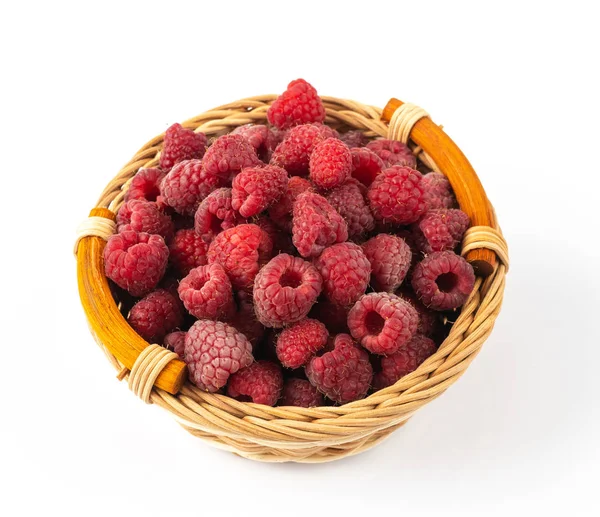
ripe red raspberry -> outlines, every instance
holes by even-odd
[[[287,187],[288,178],[287,173],[284,169],[276,166],[268,165],[263,167],[247,168],[243,169],[233,180],[232,203],[232,207],[240,213],[244,217],[251,217],[260,213],[273,203],[278,200],[285,191]]]
[[[325,249],[319,257],[314,262],[315,266],[323,278],[323,291],[326,297],[332,302],[345,307],[352,305],[364,294],[368,285],[371,272],[371,266],[361,247],[353,243],[340,243]]]
[[[421,334],[428,337],[431,337],[437,334],[439,330],[440,324],[439,314],[429,309],[422,304],[415,295],[410,287],[405,285],[399,290],[396,294],[405,300],[413,306],[417,312],[419,317],[419,322],[417,328],[417,334]]]
[[[324,402],[321,393],[306,380],[297,378],[291,378],[284,382],[282,395],[279,406],[290,406],[303,407],[305,408],[322,406]]]
[[[240,134],[253,146],[256,151],[259,158],[266,163],[269,161],[273,151],[279,142],[279,137],[270,129],[264,125],[247,124],[235,128],[230,134]]]
[[[223,230],[229,229],[245,221],[232,207],[232,188],[219,188],[209,194],[200,204],[195,214],[194,221],[194,227],[196,232],[204,241],[209,242],[219,233]]]
[[[411,265],[412,257],[412,252],[408,244],[402,239],[394,235],[384,234],[379,234],[362,244],[363,250],[371,265],[372,270],[371,277],[371,285],[375,291],[382,291],[393,292],[398,288],[405,278]]]
[[[408,146],[398,141],[383,139],[378,139],[368,143],[366,147],[377,154],[383,161],[386,167],[390,167],[395,165],[402,166],[406,166],[414,169],[417,163],[416,158]]]
[[[218,137],[208,149],[204,157],[203,162],[204,170],[209,174],[220,179],[220,186],[229,186],[235,175],[240,172],[242,168],[258,166],[262,163],[257,156],[255,148],[242,135],[236,134],[229,134]]]
[[[180,275],[185,276],[194,268],[207,264],[207,258],[208,244],[200,236],[195,233],[194,229],[181,229],[176,232],[173,239],[169,245],[170,257],[170,261]]]
[[[297,257],[285,254],[279,254],[263,267],[255,278],[253,295],[256,314],[260,322],[265,326],[278,328],[290,323],[297,322],[306,316],[317,299],[322,289],[322,279],[319,273],[313,265]]]
[[[373,377],[373,370],[366,351],[357,347],[348,334],[338,334],[334,340],[334,349],[326,352],[320,356],[312,357],[305,370],[310,383],[332,400],[339,403],[347,403],[364,397],[368,391]]]
[[[225,385],[232,374],[250,365],[253,361],[252,346],[246,337],[234,328],[222,322],[207,320],[198,320],[191,327],[186,335],[184,347],[184,360],[188,366],[191,381],[204,391],[215,392]]]
[[[259,226],[252,224],[243,224],[224,231],[217,235],[210,244],[207,255],[209,264],[217,263],[221,264],[227,273],[235,290],[250,288],[258,271],[270,258],[273,245],[269,236]]]
[[[329,138],[316,145],[310,156],[309,163],[310,178],[315,185],[324,189],[330,189],[340,185],[346,181],[350,176],[352,165],[352,156],[349,148],[337,138]]]
[[[316,122],[322,122],[325,118],[325,109],[321,100],[315,88],[303,79],[298,79],[289,83],[286,91],[277,98],[269,108],[267,112],[268,121],[277,128],[284,129],[301,124]]]
[[[434,310],[445,310],[456,309],[464,304],[474,287],[475,279],[473,268],[466,260],[451,251],[433,252],[416,265],[411,281],[414,291],[425,306]]]
[[[268,213],[271,220],[279,227],[291,233],[292,227],[292,215],[293,205],[298,195],[313,188],[311,184],[307,179],[293,175],[288,181],[286,190],[279,200],[270,206]]]
[[[411,340],[400,347],[394,354],[381,358],[381,370],[375,374],[373,385],[374,389],[378,390],[395,384],[400,378],[417,369],[417,367],[436,351],[436,345],[431,339],[417,333]]]
[[[184,355],[184,350],[185,338],[188,332],[180,331],[175,331],[166,335],[163,340],[163,346],[173,351],[179,355],[179,357],[183,359]]]
[[[326,197],[331,206],[343,217],[347,224],[348,230],[348,237],[351,239],[359,239],[375,228],[375,222],[372,214],[364,198],[361,187],[364,188],[358,181],[350,179],[342,185],[332,190]]]
[[[458,206],[456,199],[449,181],[443,174],[435,172],[431,172],[424,175],[422,184],[424,189],[429,209],[446,208],[454,208]]]
[[[309,174],[309,162],[310,156],[317,144],[328,138],[333,137],[336,135],[333,129],[321,124],[307,124],[291,128],[286,137],[277,147],[273,153],[270,163],[286,169],[290,176],[304,176]]]
[[[360,148],[366,146],[369,142],[369,140],[362,131],[358,130],[352,130],[340,134],[340,140],[344,142],[349,148]]]
[[[351,148],[352,162],[352,167],[351,176],[362,183],[364,185],[368,187],[381,172],[385,167],[383,162],[379,156],[367,148]]]
[[[434,209],[429,211],[417,222],[412,225],[415,241],[419,249],[426,254],[432,253],[437,251],[454,250],[460,242],[470,223],[469,217],[462,211],[458,209]]]
[[[157,168],[141,168],[132,179],[125,193],[125,202],[134,199],[140,199],[152,202],[157,201],[160,195],[160,185],[165,175],[163,171]]]
[[[348,309],[339,305],[333,303],[325,299],[317,301],[310,312],[309,317],[313,318],[325,323],[330,332],[334,334],[343,333],[348,333],[347,320]]]
[[[129,230],[161,235],[167,241],[173,237],[174,230],[174,226],[170,217],[162,212],[155,202],[150,202],[140,199],[133,199],[123,204],[118,211],[116,220],[118,225],[118,231],[121,232]]]
[[[167,129],[164,137],[163,148],[160,155],[160,166],[162,170],[169,171],[175,164],[185,160],[196,159],[201,159],[205,153],[207,142],[206,134],[200,133],[196,133],[192,130],[183,128],[179,123],[175,123]]]
[[[167,265],[169,251],[162,237],[158,235],[131,231],[126,231],[110,237],[104,250],[104,260],[106,276],[134,296],[141,297],[154,289],[163,276]]]
[[[266,328],[258,321],[255,312],[252,297],[252,295],[245,291],[238,291],[235,295],[237,303],[237,309],[233,317],[229,320],[229,324],[246,336],[253,346],[255,349],[264,336]]]
[[[255,224],[265,231],[273,243],[273,249],[271,255],[272,257],[280,253],[286,253],[292,255],[297,255],[297,251],[292,242],[291,235],[277,228],[272,220],[264,214],[256,218],[251,219],[254,225]]]
[[[415,309],[409,303],[397,296],[387,293],[370,293],[360,298],[348,314],[348,326],[353,337],[361,343],[366,349],[375,354],[386,355],[395,353],[401,346],[409,341],[415,335],[418,324],[418,315]]]
[[[347,224],[340,214],[330,205],[324,197],[312,192],[304,192],[297,197],[293,207],[293,215],[292,240],[302,257],[311,257],[318,256],[328,245],[346,241],[348,237]]]
[[[427,206],[422,183],[422,176],[419,172],[408,167],[394,166],[385,170],[377,176],[369,188],[367,196],[375,219],[392,222],[398,224],[407,224],[415,222],[426,212]]]
[[[184,316],[183,308],[179,299],[167,290],[159,289],[148,294],[133,306],[127,318],[130,325],[141,337],[150,343],[160,343],[167,334],[182,325]]]
[[[180,298],[188,312],[199,319],[227,319],[233,316],[234,310],[233,294],[231,283],[223,267],[219,264],[211,264],[192,269],[187,276],[183,278],[179,284],[178,291]]]
[[[201,160],[186,160],[175,165],[163,180],[161,186],[161,196],[166,204],[182,215],[193,216],[201,201],[213,191],[219,184],[219,179],[205,171]]]
[[[277,356],[283,366],[289,368],[298,368],[306,364],[315,353],[326,345],[329,335],[327,329],[324,324],[316,320],[307,318],[285,328],[278,336],[276,346]]]
[[[229,381],[227,391],[228,396],[244,402],[251,402],[270,406],[274,406],[280,398],[283,386],[283,377],[280,366],[270,361],[261,360],[256,362],[232,375]]]

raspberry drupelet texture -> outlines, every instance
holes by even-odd
[[[196,232],[204,241],[209,242],[219,233],[223,230],[229,229],[245,221],[232,207],[232,188],[218,188],[207,196],[200,204],[194,216],[194,228]]]
[[[371,285],[375,291],[380,291],[393,292],[401,285],[407,274],[412,262],[412,252],[408,244],[402,239],[394,235],[384,234],[378,234],[362,244],[362,249],[370,263],[372,268],[371,277]]]
[[[204,169],[206,173],[218,178],[220,182],[220,186],[229,186],[235,175],[240,172],[243,168],[259,166],[261,163],[252,144],[243,136],[239,134],[227,134],[217,138],[208,149],[204,157],[203,162]]]
[[[105,272],[107,277],[134,296],[141,297],[154,289],[163,276],[166,268],[169,255],[169,251],[162,237],[158,235],[131,231],[124,231],[109,238],[104,251]]]
[[[255,313],[254,306],[251,294],[245,291],[237,291],[235,295],[237,310],[228,323],[246,336],[253,346],[253,350],[258,345],[263,338],[265,333],[265,328],[258,320]]]
[[[379,156],[368,148],[351,148],[352,164],[351,176],[362,183],[364,185],[368,187],[381,172],[385,167],[383,162]]]
[[[443,174],[436,172],[431,172],[423,175],[423,185],[425,192],[427,202],[430,209],[447,208],[454,208],[458,206],[457,202],[448,179]]]
[[[297,378],[290,378],[284,382],[282,396],[279,405],[282,406],[290,406],[303,407],[305,408],[322,406],[324,402],[323,397],[319,391],[306,380]]]
[[[307,318],[285,328],[279,335],[277,339],[276,348],[277,356],[283,366],[289,368],[298,368],[306,364],[314,354],[326,345],[329,335],[327,329],[323,323],[313,319]]]
[[[422,184],[422,175],[417,171],[408,167],[400,166],[394,166],[385,170],[377,176],[369,188],[367,195],[371,209],[375,219],[398,224],[409,224],[418,220],[428,209]]]
[[[352,335],[361,345],[374,354],[387,355],[395,353],[402,345],[406,343],[415,335],[418,324],[418,314],[412,305],[395,295],[387,293],[370,293],[360,298],[348,313],[348,326]]]
[[[209,264],[218,263],[222,265],[230,279],[233,287],[237,290],[251,288],[255,277],[259,270],[271,257],[273,244],[267,233],[255,224],[242,224],[224,231],[217,235],[211,243],[208,250],[207,256]]]
[[[166,174],[160,168],[141,168],[132,179],[128,189],[126,191],[124,200],[127,201],[135,199],[140,199],[153,202],[158,201],[160,194],[160,185]]]
[[[274,126],[280,129],[286,129],[296,125],[317,122],[322,122],[325,118],[325,109],[321,100],[315,88],[303,79],[298,79],[289,83],[286,91],[277,98],[269,108],[267,112],[268,121]]]
[[[411,281],[414,290],[420,300],[426,307],[439,311],[455,309],[462,306],[466,301],[474,286],[475,278],[473,267],[464,259],[451,251],[434,252],[427,256],[415,266]]]
[[[309,313],[309,317],[316,319],[326,324],[329,331],[334,334],[341,333],[348,333],[347,320],[348,308],[333,303],[328,300],[323,298],[317,301]]]
[[[219,263],[201,266],[191,270],[187,276],[183,278],[179,284],[178,293],[180,298],[188,312],[199,319],[217,319],[226,320],[234,315],[235,308],[231,283],[223,267]]]
[[[419,322],[417,328],[417,333],[429,337],[431,337],[437,334],[440,329],[440,318],[438,313],[425,307],[418,299],[410,286],[404,285],[396,294],[405,300],[413,306],[417,312],[419,318]]]
[[[273,151],[279,142],[278,136],[270,129],[267,126],[258,124],[247,124],[235,128],[230,134],[238,134],[244,137],[255,149],[259,158],[266,163],[269,161]]]
[[[379,156],[383,161],[386,167],[390,167],[395,165],[402,166],[406,166],[414,169],[417,163],[416,158],[408,146],[402,142],[384,139],[378,139],[368,143],[366,147]]]
[[[321,276],[314,266],[300,258],[285,254],[280,254],[263,267],[255,278],[253,291],[254,305],[257,317],[262,324],[268,327],[280,328],[287,324],[293,323],[301,320],[306,316],[322,291],[322,280]]]
[[[340,306],[347,307],[353,304],[364,294],[369,283],[371,272],[371,266],[361,247],[353,243],[341,243],[326,248],[314,262],[315,266],[323,278],[323,291],[328,300]]]
[[[180,300],[167,290],[159,289],[148,294],[133,306],[127,318],[130,325],[142,338],[151,343],[160,343],[168,333],[181,326],[183,322],[184,314]]]
[[[348,237],[348,231],[347,224],[343,218],[328,202],[324,197],[312,192],[304,192],[298,196],[293,206],[292,237],[293,242],[301,256],[306,257],[318,256],[327,246],[337,243],[346,241]]]
[[[200,133],[196,133],[192,130],[183,128],[178,122],[169,127],[166,132],[159,162],[162,170],[168,171],[176,164],[184,160],[197,159],[201,159],[205,153],[207,142],[206,134]]]
[[[333,349],[320,356],[313,357],[305,368],[306,374],[310,383],[331,400],[340,403],[347,403],[364,397],[368,391],[373,377],[373,370],[367,352],[357,346],[348,334],[338,334],[334,340]]]
[[[340,134],[340,140],[344,142],[349,148],[360,148],[366,146],[369,142],[369,140],[362,131],[358,130],[352,130],[347,132]]]
[[[185,338],[184,351],[184,360],[189,367],[190,380],[200,388],[210,392],[215,392],[224,386],[232,374],[253,363],[252,346],[246,337],[234,328],[222,322],[207,320],[198,320],[191,326]]]
[[[181,331],[175,331],[166,335],[163,340],[163,346],[173,351],[178,354],[180,358],[184,358],[184,349],[185,339],[187,332]]]
[[[366,202],[362,191],[364,188],[358,181],[351,179],[342,185],[332,190],[326,197],[331,206],[343,217],[347,224],[348,230],[348,237],[351,239],[359,239],[367,233],[371,232],[375,227],[375,222],[369,207]]]
[[[264,360],[260,360],[253,363],[249,366],[232,375],[229,381],[227,389],[227,395],[241,401],[274,406],[280,398],[283,386],[283,376],[280,367],[276,363]]]
[[[291,232],[292,228],[292,215],[293,205],[298,195],[312,189],[312,184],[307,179],[297,176],[292,176],[288,181],[286,190],[277,202],[274,203],[269,207],[268,214],[272,222],[284,231]]]
[[[279,229],[270,218],[265,215],[261,215],[260,217],[252,219],[254,225],[255,224],[265,231],[273,243],[273,250],[271,255],[274,256],[280,253],[286,253],[295,255],[297,254],[296,250],[291,241],[291,236],[287,233]]]
[[[287,172],[283,168],[271,165],[260,167],[252,167],[243,169],[233,180],[232,203],[232,207],[239,212],[242,217],[251,217],[256,215],[263,211],[273,203],[279,199],[286,190],[287,186],[288,178]]]
[[[350,176],[352,165],[352,156],[349,148],[337,138],[328,138],[315,146],[309,160],[309,172],[311,181],[317,186],[324,189],[331,189],[344,183]]]
[[[202,239],[193,229],[182,229],[177,231],[169,245],[170,257],[170,262],[181,276],[185,276],[194,268],[207,264],[207,253],[209,244]]]
[[[469,217],[462,210],[456,209],[431,209],[416,223],[412,226],[415,242],[420,250],[427,254],[439,251],[454,250],[461,240],[470,223]]]
[[[173,222],[170,217],[160,210],[156,202],[151,202],[140,199],[134,199],[128,201],[121,206],[117,214],[116,220],[118,225],[118,232],[129,230],[161,235],[167,242],[173,237],[174,231],[174,227]]]

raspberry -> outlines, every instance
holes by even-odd
[[[208,195],[200,204],[195,214],[194,221],[194,227],[196,232],[204,241],[209,242],[219,233],[223,230],[229,229],[244,221],[232,207],[232,189],[228,188],[219,188]]]
[[[148,201],[156,201],[160,195],[160,184],[165,176],[164,172],[157,168],[141,168],[132,179],[130,184],[125,193],[125,202],[134,199],[140,199]]]
[[[385,167],[383,162],[380,157],[368,148],[351,148],[352,164],[351,176],[359,181],[363,184],[368,187],[381,172]]]
[[[412,252],[408,244],[402,239],[396,236],[387,234],[379,234],[365,242],[362,246],[364,252],[371,265],[372,270],[371,277],[371,285],[375,291],[382,291],[393,292],[398,288],[405,278],[411,265],[412,259]]]
[[[333,303],[325,299],[321,299],[315,304],[309,314],[309,317],[313,318],[325,323],[330,332],[337,334],[338,333],[348,333],[347,320],[348,309]]]
[[[313,265],[299,258],[286,254],[280,254],[263,267],[255,278],[253,295],[256,314],[260,322],[265,326],[279,328],[285,324],[297,322],[306,316],[317,299],[322,289],[322,279],[319,273]]]
[[[286,137],[276,148],[271,158],[270,163],[286,169],[290,176],[304,176],[308,174],[309,170],[309,162],[310,156],[317,144],[330,137],[335,137],[335,133],[333,129],[321,124],[307,124],[291,128]]]
[[[208,244],[201,237],[197,235],[193,229],[181,229],[176,232],[173,239],[169,244],[170,260],[173,265],[180,275],[186,276],[193,268],[207,264],[207,258]]]
[[[185,307],[192,315],[199,319],[226,319],[232,316],[234,311],[233,295],[231,283],[223,267],[219,264],[211,264],[192,269],[186,277],[181,280],[178,289],[179,296]]]
[[[451,250],[455,249],[461,240],[470,223],[469,217],[462,211],[458,209],[434,209],[428,211],[418,222],[412,225],[412,230],[414,234],[416,244],[421,251],[428,254],[439,251]]]
[[[279,142],[278,135],[271,131],[268,127],[264,125],[247,124],[235,128],[230,134],[239,134],[245,138],[255,149],[259,158],[264,162],[268,162],[273,151]]]
[[[350,176],[352,165],[352,156],[348,147],[337,138],[328,138],[316,145],[310,156],[309,163],[310,178],[316,186],[326,189],[330,189],[340,185],[346,181]]]
[[[173,237],[174,230],[174,226],[171,218],[160,210],[155,202],[150,202],[140,199],[132,199],[121,206],[118,212],[116,220],[118,225],[118,231],[121,232],[128,230],[132,230],[138,232],[142,232],[161,235],[167,241]]]
[[[184,360],[189,367],[190,380],[200,388],[210,392],[215,392],[226,384],[230,376],[242,368],[249,366],[253,361],[251,344],[245,336],[229,325],[218,321],[204,320],[198,320],[192,326],[186,335],[184,347]]]
[[[270,205],[279,199],[286,189],[288,180],[287,172],[282,168],[275,166],[268,165],[260,168],[245,168],[233,179],[232,203],[232,207],[240,213],[244,217],[250,217],[258,214],[264,210]]]
[[[256,362],[232,375],[228,384],[227,395],[241,401],[274,406],[280,398],[283,385],[283,377],[280,366],[272,362],[262,360]]]
[[[292,226],[292,215],[293,205],[298,195],[313,188],[309,180],[296,176],[292,176],[288,181],[286,190],[279,200],[270,206],[268,214],[271,220],[278,226],[284,230],[291,232]]]
[[[207,173],[203,166],[202,160],[186,160],[175,165],[163,180],[161,186],[161,194],[166,204],[182,215],[193,216],[201,201],[213,191],[219,184],[219,180],[214,176]]]
[[[163,289],[158,289],[148,294],[134,305],[131,310],[127,319],[130,325],[142,338],[151,343],[161,342],[165,336],[176,328],[182,326],[184,314],[180,300],[170,292]]]
[[[180,358],[184,358],[184,348],[185,338],[188,332],[180,331],[175,331],[166,335],[163,340],[163,346],[173,351],[178,354]]]
[[[416,334],[411,340],[403,345],[394,354],[381,358],[381,370],[375,374],[373,383],[374,389],[378,390],[395,384],[400,378],[417,369],[417,367],[436,351],[435,343],[430,339],[422,335]]]
[[[104,260],[106,276],[134,296],[139,297],[144,295],[154,289],[163,276],[167,265],[169,251],[162,237],[158,235],[131,231],[126,231],[109,237],[104,250]]]
[[[425,307],[408,287],[409,286],[403,286],[396,294],[411,304],[417,312],[419,317],[419,322],[417,328],[417,334],[421,334],[428,337],[435,335],[438,331],[440,322],[437,313]]]
[[[235,328],[246,336],[253,346],[254,349],[263,338],[266,329],[258,320],[256,316],[252,299],[252,295],[244,291],[238,291],[236,294],[237,306],[237,310],[229,322]]]
[[[473,268],[466,260],[451,251],[443,251],[430,254],[417,264],[413,273],[411,281],[414,291],[425,306],[434,310],[445,310],[456,309],[464,304],[474,287],[475,279]]]
[[[408,146],[398,141],[383,139],[378,139],[368,143],[366,147],[379,156],[383,161],[386,167],[390,167],[395,165],[402,166],[406,166],[414,169],[417,163],[416,158]]]
[[[315,353],[326,345],[329,335],[327,329],[324,324],[317,320],[306,318],[284,329],[278,336],[276,346],[277,356],[283,366],[289,368],[298,368],[306,364]]]
[[[289,83],[286,91],[277,98],[269,108],[267,112],[267,116],[269,123],[280,129],[284,129],[301,124],[316,122],[322,122],[325,118],[325,109],[322,102],[315,89],[309,83],[302,79],[298,79]]]
[[[371,266],[361,247],[353,243],[340,243],[325,249],[321,255],[314,262],[315,266],[323,278],[323,291],[326,297],[333,303],[346,307],[351,305],[364,294],[368,285],[371,272]]]
[[[355,345],[350,336],[346,334],[338,334],[334,340],[334,349],[326,352],[321,356],[312,357],[305,370],[310,383],[332,400],[339,403],[347,403],[364,397],[369,389],[373,375],[373,370],[366,352]]]
[[[236,174],[240,172],[242,168],[257,166],[261,164],[254,147],[241,134],[228,134],[217,138],[207,151],[204,157],[203,163],[205,171],[212,176],[219,178],[222,186],[228,186],[231,182]]]
[[[279,406],[292,406],[308,408],[311,407],[318,407],[323,405],[323,398],[320,392],[314,387],[307,380],[295,378],[291,378],[286,381],[284,385],[281,400]]]
[[[301,256],[306,257],[317,256],[329,245],[347,240],[348,234],[347,224],[340,214],[330,205],[324,197],[312,192],[304,192],[297,197],[293,207],[293,213],[292,240]]]
[[[418,315],[415,309],[407,302],[398,296],[387,293],[370,293],[360,298],[348,314],[348,326],[353,337],[359,341],[366,349],[375,354],[386,355],[395,353],[401,346],[409,341],[416,332],[418,324]]]
[[[347,224],[349,238],[354,239],[360,239],[364,234],[373,230],[375,226],[375,222],[372,214],[365,200],[361,190],[362,184],[355,180],[351,179],[342,185],[334,189],[327,195],[326,199],[335,210],[343,217]]]
[[[445,208],[454,208],[458,206],[449,181],[443,174],[435,172],[431,172],[424,175],[422,184],[425,192],[427,202],[430,209]]]
[[[385,170],[377,176],[369,188],[367,195],[375,219],[392,222],[398,224],[408,224],[417,221],[427,209],[426,201],[422,184],[422,176],[419,172],[408,167],[394,166]]]
[[[358,130],[353,130],[340,134],[340,139],[350,148],[358,148],[363,147],[368,144],[369,140],[362,131]]]
[[[224,231],[217,235],[211,243],[207,255],[209,264],[217,263],[221,264],[227,273],[235,289],[243,289],[251,287],[255,277],[261,266],[267,262],[271,255],[273,245],[268,235],[255,224],[243,224]]]
[[[160,155],[160,166],[162,170],[168,171],[176,164],[184,160],[197,159],[201,159],[205,153],[207,142],[206,134],[200,133],[196,133],[192,130],[183,128],[179,123],[175,123],[167,129],[164,137],[163,148]]]

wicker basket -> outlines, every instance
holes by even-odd
[[[118,372],[118,379],[128,379],[130,388],[147,403],[154,403],[169,411],[186,430],[216,446],[251,459],[265,461],[326,462],[361,452],[377,444],[399,427],[418,409],[441,394],[460,377],[475,357],[492,329],[501,307],[508,261],[506,244],[497,226],[493,210],[475,173],[468,161],[448,136],[418,107],[392,99],[383,110],[351,101],[323,97],[327,112],[326,123],[338,129],[361,129],[369,136],[382,136],[407,142],[421,161],[446,175],[452,184],[461,207],[471,218],[472,224],[463,241],[462,253],[474,266],[478,274],[474,289],[447,337],[438,350],[415,371],[393,385],[361,400],[343,405],[313,408],[271,407],[237,401],[226,396],[203,392],[187,381],[186,365],[175,354],[157,345],[148,344],[130,328],[111,293],[104,272],[102,255],[106,239],[115,231],[115,216],[131,179],[140,167],[156,167],[164,135],[157,136],[145,145],[106,187],[97,204],[80,228],[76,246],[78,279],[81,300],[94,337]],[[219,107],[187,121],[182,125],[215,137],[243,124],[265,122],[267,109],[277,96],[267,95],[242,100]]]

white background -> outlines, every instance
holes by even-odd
[[[165,2],[4,2],[0,8],[0,87],[1,333],[0,515],[227,515],[229,511],[251,515],[556,515],[597,515],[600,428],[598,376],[600,338],[598,176],[599,103],[598,52],[600,45],[594,2],[369,2]],[[107,182],[142,144],[175,122],[241,97],[282,91],[290,80],[304,76],[322,93],[383,106],[391,95],[424,106],[469,156],[496,207],[512,256],[504,307],[493,334],[463,378],[382,445],[359,456],[327,465],[259,464],[214,449],[185,433],[165,412],[140,402],[121,384],[88,333],[76,290],[75,262],[71,254],[74,232]]]

